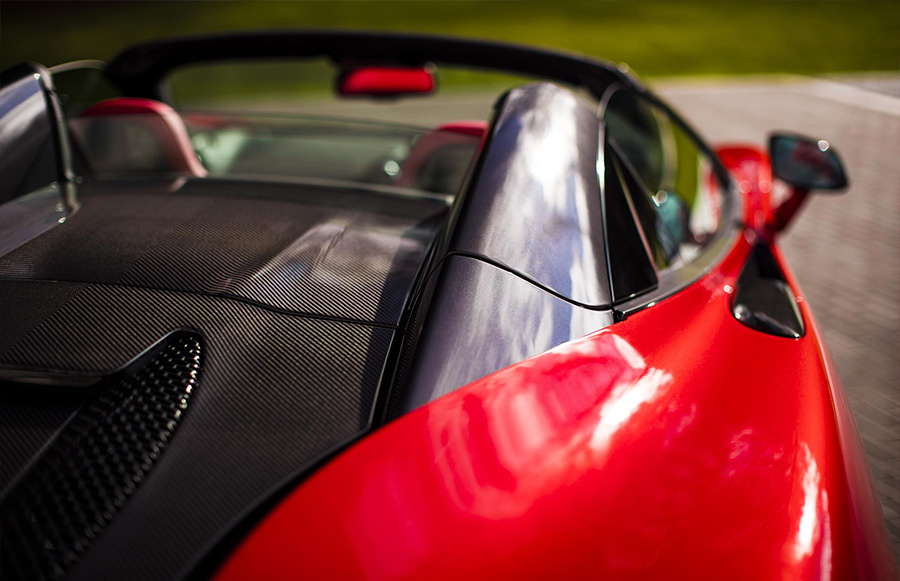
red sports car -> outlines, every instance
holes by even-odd
[[[674,112],[621,68],[590,58],[490,42],[396,34],[285,32],[172,39],[132,46],[108,63],[81,62],[50,68],[25,63],[0,76],[0,452],[0,572],[5,579],[580,578],[896,579],[898,572],[853,419],[811,312],[778,249],[777,238],[812,190],[840,190],[847,180],[833,147],[827,141],[776,133],[767,152],[752,146],[708,147]]]

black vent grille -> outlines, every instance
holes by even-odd
[[[97,398],[80,410],[33,466],[1,502],[3,541],[0,551],[0,576],[4,579],[58,579],[76,563],[146,477],[171,439],[185,413],[192,392],[197,386],[201,364],[201,339],[195,332],[180,331],[170,336],[147,358],[129,370],[113,378]]]

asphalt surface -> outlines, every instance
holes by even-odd
[[[712,143],[737,142],[765,143],[772,128],[828,139],[843,157],[852,184],[844,196],[818,195],[810,201],[780,243],[823,332],[852,407],[863,440],[895,553],[900,559],[900,73],[809,79],[793,77],[693,82],[672,80],[656,82],[656,89]]]

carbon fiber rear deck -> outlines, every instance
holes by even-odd
[[[366,196],[297,188],[242,184],[244,196],[234,195],[235,184],[223,184],[223,194],[214,186],[189,185],[171,193],[163,188],[141,188],[128,183],[85,195],[82,209],[64,224],[0,259],[0,275],[5,278],[110,284],[231,297],[282,310],[322,316],[397,325],[408,291],[433,233],[432,223],[447,211],[443,202],[424,199],[394,200],[370,193]],[[342,196],[357,200],[350,208]]]
[[[302,190],[255,197],[229,195],[219,198],[207,187],[202,191],[172,193],[152,189],[88,193],[82,196],[83,209],[68,222],[0,259],[0,363],[7,368],[113,376],[174,330],[189,329],[203,340],[203,370],[191,406],[161,459],[143,476],[141,485],[104,524],[89,548],[64,564],[71,579],[122,578],[156,580],[179,576],[247,511],[279,485],[368,428],[374,400],[396,324],[431,237],[445,207],[436,203],[419,204],[419,212],[392,211],[393,206],[373,199],[368,211],[364,200],[351,209],[327,204],[317,191],[314,204],[305,204]],[[90,406],[97,396],[60,392],[38,393],[27,385],[15,385],[15,391],[26,394],[3,416],[1,453],[15,462],[3,470],[3,485],[21,481],[28,465],[79,407]],[[2,578],[23,577],[3,561]],[[139,389],[161,390],[164,384],[154,379]],[[4,509],[2,528],[9,532],[10,512]],[[6,490],[3,502],[15,502],[15,494]]]
[[[137,489],[161,457],[185,415],[199,377],[202,350],[199,335],[180,330],[166,338],[149,361],[141,361],[126,372],[110,378],[100,395],[82,407],[17,483],[0,506],[6,538],[0,549],[4,574],[21,579],[58,579],[79,559]]]

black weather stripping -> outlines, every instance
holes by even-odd
[[[805,327],[798,305],[781,269],[767,245],[759,244],[753,250],[738,279],[732,303],[732,311],[736,319],[752,329],[780,337],[798,338],[804,335]]]

